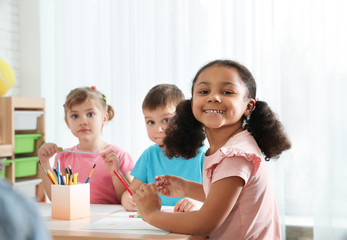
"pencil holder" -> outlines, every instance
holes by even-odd
[[[72,219],[85,218],[90,216],[90,187],[89,183],[80,183],[76,185],[57,185],[51,184],[51,196],[52,214],[52,218],[57,219],[71,220]]]

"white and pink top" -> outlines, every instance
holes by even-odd
[[[206,196],[207,196],[213,183],[221,179],[233,176],[241,177],[246,182],[234,207],[231,211],[223,224],[217,229],[211,233],[210,239],[250,239],[258,240],[262,239],[281,240],[280,226],[276,201],[265,160],[253,136],[246,130],[230,138],[226,144],[218,151],[209,156],[205,156],[203,171],[203,185]]]

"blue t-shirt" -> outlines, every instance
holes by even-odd
[[[131,173],[131,175],[145,183],[151,183],[155,182],[154,177],[160,175],[173,175],[181,177],[191,181],[202,183],[202,171],[204,156],[206,149],[204,146],[200,148],[198,153],[196,157],[189,159],[185,159],[180,157],[176,158],[169,159],[165,154],[162,148],[160,148],[156,143],[145,150],[140,157],[136,163]],[[166,197],[159,194],[162,200],[162,206],[174,206],[182,197],[178,198]]]

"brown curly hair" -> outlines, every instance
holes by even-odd
[[[201,146],[206,137],[202,123],[198,122],[193,115],[190,101],[186,100],[177,106],[175,115],[171,120],[166,132],[166,137],[164,140],[164,149],[168,157],[181,156],[188,159],[194,157]],[[284,132],[283,126],[275,114],[270,108],[266,102],[262,101],[257,101],[254,110],[248,118],[244,117],[243,120],[244,121],[243,128],[249,131],[253,136],[264,155],[266,160],[279,157],[280,154],[291,147],[291,143]],[[192,83],[192,96],[194,89],[194,84],[201,73],[206,69],[212,66],[222,66],[236,69],[248,90],[248,98],[256,99],[256,83],[250,71],[242,65],[234,61],[228,60],[215,60],[202,67],[195,76]]]

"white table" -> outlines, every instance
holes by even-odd
[[[90,217],[81,219],[69,220],[60,220],[51,218],[51,203],[38,203],[38,207],[42,217],[46,223],[49,230],[55,240],[60,240],[99,239],[163,239],[206,239],[206,237],[171,233],[166,233],[161,230],[129,230],[99,229],[88,229],[88,225],[96,222],[104,218],[112,216],[116,213],[125,212],[124,208],[120,205],[91,204]]]

